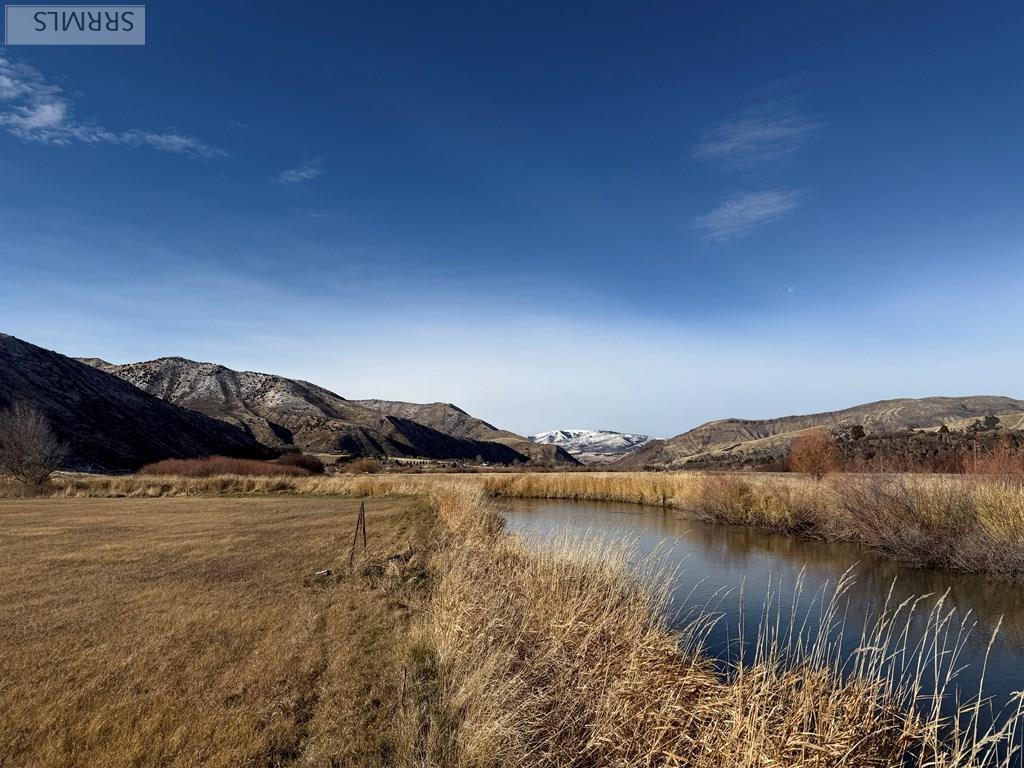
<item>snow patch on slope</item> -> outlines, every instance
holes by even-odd
[[[608,461],[625,454],[650,441],[652,437],[645,435],[623,433],[606,430],[568,429],[557,429],[530,436],[530,440],[537,443],[557,445],[578,458],[583,457],[592,461]]]

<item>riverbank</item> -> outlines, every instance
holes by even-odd
[[[690,629],[676,633],[667,626],[665,582],[655,570],[629,568],[629,549],[567,538],[533,549],[502,531],[502,522],[482,489],[460,485],[434,488],[431,501],[448,531],[433,564],[435,584],[429,622],[423,628],[423,652],[437,678],[436,694],[417,708],[415,733],[428,765],[491,767],[506,766],[764,766],[996,766],[1013,764],[999,755],[1017,720],[998,733],[973,732],[967,705],[965,730],[944,734],[937,701],[921,701],[917,695],[931,664],[923,663],[917,677],[903,680],[891,675],[892,652],[924,662],[942,655],[944,635],[954,628],[938,612],[929,617],[930,641],[920,648],[900,648],[902,633],[910,618],[910,606],[893,607],[865,630],[860,653],[844,668],[825,629],[800,650],[775,642],[770,631],[760,638],[756,656],[726,670],[716,668],[702,648],[702,632],[709,617],[695,617]],[[839,601],[826,602],[823,628],[834,627]]]
[[[481,481],[487,492],[496,497],[535,498],[629,502],[681,510],[710,523],[751,526],[776,532],[861,544],[893,559],[920,567],[949,569],[984,574],[1011,581],[1024,581],[1024,486],[1019,481],[1000,478],[904,474],[880,475],[836,475],[820,481],[797,475],[742,473],[695,474],[635,473],[591,473],[490,476]]]
[[[861,544],[893,559],[920,567],[949,569],[986,574],[1008,581],[1024,582],[1024,486],[1019,481],[992,476],[886,475],[835,475],[820,481],[797,475],[742,473],[623,473],[577,472],[557,473],[336,475],[313,477],[230,477],[190,478],[137,475],[59,477],[44,491],[47,495],[73,497],[144,497],[273,494],[368,497],[425,494],[439,483],[479,488],[494,497],[606,501],[653,505],[676,510],[712,523],[751,526],[770,531]]]

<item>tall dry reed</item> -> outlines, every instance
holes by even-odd
[[[41,496],[76,498],[215,496],[285,494],[320,496],[392,496],[425,494],[436,481],[436,475],[296,475],[276,474],[267,476],[227,474],[199,477],[188,477],[176,475],[98,475],[66,474],[57,476],[36,494]],[[0,497],[21,495],[21,488],[13,484],[0,483]]]
[[[684,511],[712,523],[749,526],[829,540],[849,541],[868,546],[891,558],[922,567],[939,567],[990,574],[1008,580],[1024,580],[1024,484],[1002,476],[948,476],[909,474],[881,475],[838,475],[819,482],[803,476],[745,473],[577,473],[573,474],[502,475],[483,478],[484,487],[494,496],[648,503]]]
[[[949,630],[954,621],[939,605],[928,617],[930,640],[913,647],[906,638],[913,604],[891,607],[865,630],[853,662],[844,665],[832,632],[841,619],[838,600],[825,601],[822,631],[799,642],[777,622],[764,622],[755,656],[726,671],[715,668],[700,644],[708,617],[697,617],[691,631],[676,634],[665,624],[666,584],[653,569],[634,571],[629,550],[596,541],[561,539],[530,548],[501,532],[493,509],[479,488],[450,485],[435,489],[432,500],[448,529],[447,542],[435,559],[436,580],[430,620],[423,633],[437,680],[436,694],[420,712],[413,738],[428,748],[417,764],[463,766],[691,766],[698,768],[729,766],[942,766],[949,768],[1012,765],[1019,711],[996,729],[976,729],[976,712],[967,705],[958,730],[942,719],[938,706],[956,664],[929,666],[933,658],[953,659],[964,634]],[[932,669],[938,669],[937,696],[923,696]]]

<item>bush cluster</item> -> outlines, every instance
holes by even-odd
[[[273,476],[281,475],[304,476],[310,474],[307,470],[298,466],[272,462],[219,456],[212,456],[198,459],[167,459],[146,465],[139,470],[139,474],[148,475],[162,475],[188,477],[210,477],[221,475]]]

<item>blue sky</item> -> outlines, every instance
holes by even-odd
[[[146,47],[0,47],[0,329],[64,353],[128,361],[174,354],[309,379],[349,396],[456,402],[473,413],[522,433],[562,427],[595,427],[671,435],[711,418],[769,416],[836,408],[885,397],[988,393],[1024,397],[1019,338],[1024,255],[1024,7],[1017,3],[594,3],[294,4],[149,2]]]

